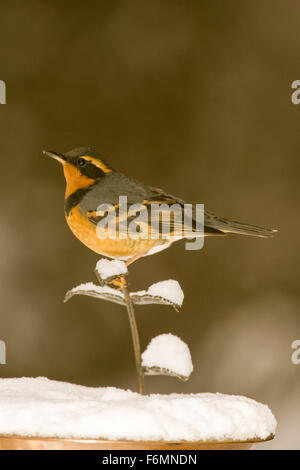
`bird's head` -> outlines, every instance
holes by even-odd
[[[44,154],[53,158],[60,162],[63,166],[64,173],[66,181],[66,197],[80,189],[88,187],[96,182],[112,171],[112,168],[106,164],[98,152],[91,148],[81,147],[72,150],[64,154],[53,151],[43,151]]]

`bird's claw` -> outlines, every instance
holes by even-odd
[[[108,278],[107,284],[111,287],[116,288],[120,290],[124,287],[127,287],[128,285],[127,281],[124,275],[120,275],[113,278],[109,279]]]
[[[120,290],[124,287],[128,287],[128,283],[124,274],[110,277],[111,278],[102,279],[99,274],[97,270],[94,270],[95,273],[98,281],[101,286],[106,286]]]

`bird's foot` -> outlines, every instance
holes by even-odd
[[[109,286],[120,290],[124,287],[128,287],[128,283],[124,275],[120,275],[108,280],[107,283]]]
[[[115,260],[109,260],[102,258],[97,263],[96,267],[94,271],[100,285],[103,286],[107,286],[116,289],[121,290],[128,285],[127,282],[126,277],[128,273],[127,267],[124,262],[122,262]]]
[[[98,281],[101,286],[106,286],[120,290],[124,287],[128,287],[128,283],[124,274],[114,276],[104,279],[100,276],[97,270],[95,270],[95,273]]]

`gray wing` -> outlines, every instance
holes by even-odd
[[[97,224],[100,219],[97,213],[97,208],[102,204],[110,204],[116,208],[118,207],[120,196],[126,196],[128,205],[137,204],[142,204],[148,207],[152,205],[163,204],[179,204],[183,207],[185,201],[165,192],[161,189],[148,186],[124,175],[124,174],[116,172],[111,172],[96,184],[83,198],[79,206],[81,212],[87,216],[93,223]],[[277,230],[273,230],[234,221],[216,216],[214,214],[205,211],[204,216],[204,231],[205,235],[224,235],[228,233],[234,233],[267,238],[273,236]],[[182,232],[182,226],[174,221],[173,226],[173,232]]]
[[[118,212],[119,200],[119,196],[126,196],[128,206],[135,204],[139,204],[147,209],[160,206],[160,212],[166,216],[160,215],[161,218],[158,229],[161,235],[166,234],[170,230],[173,235],[180,237],[183,233],[183,225],[182,221],[176,218],[171,208],[174,203],[183,209],[185,203],[183,200],[176,197],[165,192],[161,189],[147,186],[120,173],[113,172],[108,174],[93,187],[82,199],[79,206],[81,213],[88,217],[91,222],[96,224],[102,219],[104,215],[103,211],[98,210],[102,204],[108,204]],[[192,228],[188,234],[185,230],[185,236],[202,235],[203,231],[199,232],[197,226],[196,222],[192,216],[188,226]],[[223,234],[219,230],[209,226],[205,226],[205,234]],[[161,208],[162,203],[166,205],[162,210]]]

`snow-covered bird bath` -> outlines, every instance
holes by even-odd
[[[210,393],[161,395],[157,394],[143,396],[135,392],[112,388],[93,388],[41,378],[0,379],[0,434],[36,437],[84,439],[93,439],[180,442],[215,441],[240,441],[266,439],[275,433],[276,421],[269,407],[245,397]]]
[[[90,282],[79,285],[66,293],[65,302],[75,295],[85,295],[117,303],[126,307],[132,334],[138,382],[139,393],[110,387],[102,388],[92,388],[40,378],[0,379],[0,449],[30,448],[35,449],[181,449],[214,449],[251,448],[251,443],[273,438],[276,430],[276,420],[268,406],[257,402],[249,398],[216,393],[174,394],[163,395],[159,394],[144,395],[144,375],[169,375],[186,381],[193,370],[192,358],[187,344],[171,333],[160,334],[151,340],[145,351],[141,354],[140,344],[134,309],[135,304],[155,304],[170,305],[177,311],[182,305],[184,296],[178,281],[170,280],[155,283],[146,290],[129,293],[126,277],[128,267],[121,261],[101,259],[97,264],[95,271],[99,284]]]

